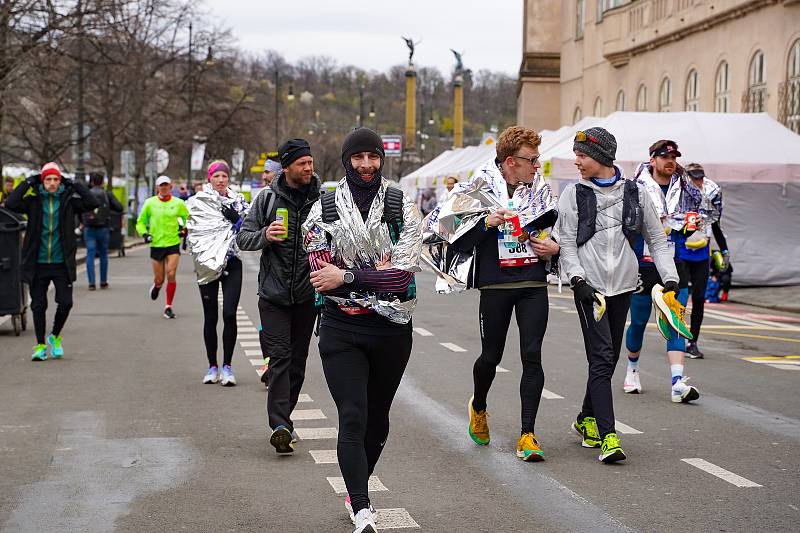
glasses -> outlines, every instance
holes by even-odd
[[[536,165],[540,157],[540,155],[533,156],[529,158],[521,156],[517,156],[515,155],[512,157],[524,160],[529,162],[532,166]]]
[[[688,171],[689,176],[694,179],[701,179],[705,177],[704,171],[700,170],[691,170],[693,171]]]
[[[599,139],[594,136],[588,134],[584,131],[579,130],[575,133],[574,142],[586,142],[587,140],[599,144]]]

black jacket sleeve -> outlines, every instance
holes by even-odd
[[[80,180],[75,180],[72,185],[73,185],[74,191],[78,196],[72,196],[71,200],[75,213],[78,214],[92,210],[99,207],[99,203],[85,183]]]
[[[28,204],[23,200],[30,187],[29,183],[24,180],[15,187],[8,197],[6,204],[6,207],[10,210],[19,213],[28,214]]]
[[[119,202],[114,194],[110,192],[106,192],[107,197],[109,203],[110,211],[116,213],[122,213],[124,210],[120,202]]]
[[[265,192],[259,194],[254,201],[248,214],[244,220],[236,237],[237,246],[244,251],[254,251],[261,250],[267,247],[270,243],[267,239],[265,233],[266,226],[262,227],[261,222],[267,216],[264,212],[267,208],[268,199],[275,191]]]
[[[466,252],[471,250],[474,248],[490,235],[493,235],[496,239],[496,228],[486,228],[485,221],[486,217],[483,217],[472,229],[455,241],[454,245],[456,249],[462,252]]]
[[[721,251],[727,251],[728,247],[726,239],[724,234],[721,228],[719,221],[712,223],[712,231],[715,239]]]

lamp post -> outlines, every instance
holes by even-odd
[[[363,128],[364,105],[364,99],[363,101],[364,93],[364,88],[363,84],[359,86],[359,103],[358,126]]]
[[[82,26],[83,20],[82,5],[82,0],[77,3],[78,19],[78,93],[77,126],[77,133],[76,137],[77,145],[77,156],[75,177],[78,179],[83,179],[85,175],[84,160],[85,156],[84,115],[84,72],[83,49],[83,30]]]
[[[280,143],[279,132],[279,72],[277,67],[275,68],[274,77],[275,81],[274,85],[275,89],[275,115],[274,134],[274,138],[276,150]]]
[[[193,35],[193,26],[190,21],[189,26],[188,62],[187,73],[187,80],[189,84],[189,88],[190,92],[188,102],[189,123],[191,124],[193,114],[194,102],[194,84],[192,80],[193,74],[193,43],[192,39]],[[192,160],[193,144],[190,139],[189,148],[189,155],[187,163],[187,182],[189,186],[191,186],[192,180]]]

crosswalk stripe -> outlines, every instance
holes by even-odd
[[[628,434],[642,434],[643,432],[636,429],[623,423],[617,419],[615,422],[615,427],[619,433]]]
[[[427,337],[429,336],[433,336],[433,333],[424,328],[419,327],[415,327],[413,328],[414,332],[415,332],[421,336]]]
[[[496,365],[496,372],[501,373],[506,373],[510,372],[509,370],[502,367],[498,365],[497,367]]]
[[[312,398],[307,394],[303,393],[300,393],[298,397],[298,403],[306,403],[313,402]]]
[[[296,420],[319,420],[327,418],[323,412],[319,409],[302,409],[300,410],[294,410],[291,415],[291,419]]]
[[[564,397],[546,389],[542,389],[542,393],[541,394],[542,398],[547,399],[564,399]]]
[[[327,428],[294,428],[301,440],[335,439],[338,437],[338,429],[334,427],[329,427]]]
[[[243,340],[256,339],[260,338],[258,333],[240,333],[241,331],[240,329],[238,334],[237,332],[237,336],[238,340]]]
[[[237,333],[238,333],[240,338],[242,333],[257,333],[257,329],[254,327],[239,327],[236,329],[238,329]]]
[[[347,489],[343,477],[325,477],[333,489],[338,494],[347,494]],[[368,478],[368,491],[372,492],[385,491],[389,491],[382,482],[381,482],[377,476],[373,475]]]
[[[377,521],[376,525],[379,531],[390,529],[401,529],[420,528],[419,524],[413,519],[405,508],[392,508],[390,509],[377,509]]]
[[[444,343],[438,343],[442,346],[454,352],[464,352],[468,351],[453,343],[446,342]]]
[[[761,485],[729,471],[721,467],[700,458],[685,458],[680,460],[732,484],[740,488],[747,487],[761,487]]]
[[[262,356],[263,359],[263,355],[262,352],[259,348],[258,350],[244,350],[245,355],[249,357],[254,356]]]
[[[240,343],[241,347],[246,348],[256,347],[260,347],[260,342],[258,341],[241,341]]]
[[[800,365],[789,363],[788,362],[784,364],[782,363],[767,364],[769,365],[766,365],[777,369],[786,370],[796,370],[800,371]]]
[[[237,320],[236,325],[237,323],[237,327],[248,326],[253,326],[253,322],[249,320]]]
[[[262,366],[263,364],[263,359],[249,359],[250,362],[252,366]]]
[[[309,450],[309,452],[314,459],[316,464],[338,464],[337,450],[333,449],[331,450]]]

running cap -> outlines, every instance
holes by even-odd
[[[171,178],[165,175],[163,175],[158,177],[155,183],[156,187],[162,184],[171,184]]]
[[[674,140],[663,140],[656,141],[649,149],[649,153],[651,157],[656,157],[669,155],[673,155],[676,157],[681,157],[681,153],[678,149],[678,145]]]

